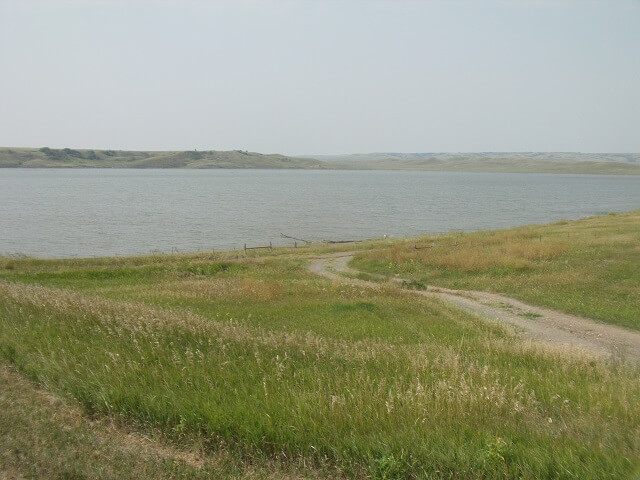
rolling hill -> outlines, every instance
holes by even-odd
[[[499,172],[530,173],[577,173],[600,174],[640,174],[640,154],[636,153],[523,152],[522,152],[482,152],[478,153],[376,153],[341,155],[321,155],[305,157],[325,162],[329,168],[397,170]]]
[[[324,168],[323,162],[313,159],[295,158],[277,154],[263,154],[238,150],[228,151],[137,151],[78,149],[53,149],[45,147],[42,148],[0,148],[0,167],[39,168],[228,168],[282,168],[293,169]]]
[[[541,173],[622,174],[640,175],[640,153],[598,153],[528,152],[503,153],[495,152],[469,153],[378,153],[339,155],[307,155],[292,157],[279,154],[264,154],[240,150],[224,151],[209,150],[177,151],[133,151],[88,149],[16,148],[0,147],[0,168],[214,168],[236,169],[241,168],[290,169],[375,170],[409,170],[487,172]]]

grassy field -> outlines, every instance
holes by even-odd
[[[480,290],[502,293],[535,304],[635,329],[640,329],[640,210],[628,213],[588,218],[576,221],[466,234],[456,233],[434,237],[425,237],[397,242],[382,248],[362,254],[354,260],[354,266],[363,271],[387,276],[398,275],[419,286],[427,284],[459,289]]]
[[[388,287],[374,291],[332,282],[307,272],[307,259],[293,250],[277,249],[270,253],[227,253],[72,260],[0,259],[0,364],[0,467],[6,475],[46,478],[136,478],[261,477],[432,478],[633,478],[640,473],[640,377],[636,368],[520,340],[513,331],[486,322],[446,304]],[[628,250],[627,262],[637,258],[636,213],[544,227],[550,230],[572,228],[576,236],[565,245],[562,233],[550,244],[544,236],[530,262],[555,261],[584,241],[584,249],[597,248],[604,234],[577,236],[588,225],[608,224],[607,232]],[[376,246],[378,255],[395,255],[408,245]],[[358,263],[380,272],[383,268],[364,253]],[[467,235],[437,240],[462,244]],[[598,294],[618,302],[614,289]],[[525,255],[513,247],[514,260]],[[506,265],[527,272],[521,264]],[[139,442],[144,448],[132,449],[131,443]],[[329,247],[313,247],[317,253]]]
[[[205,452],[201,444],[182,440],[172,445],[160,429],[149,429],[139,432],[132,430],[125,420],[121,421],[115,416],[108,417],[88,416],[80,407],[38,387],[10,368],[0,366],[0,479],[15,479],[27,478],[92,479],[183,479],[240,478],[250,480],[267,479],[321,478],[334,477],[336,472],[328,468],[312,468],[293,462],[285,464],[263,457],[254,457],[250,463],[222,448],[210,453]]]

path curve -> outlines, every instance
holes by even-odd
[[[415,294],[447,301],[475,314],[500,322],[508,323],[521,329],[523,337],[554,344],[575,347],[600,355],[630,361],[640,365],[640,333],[621,327],[600,323],[590,319],[556,311],[547,308],[531,305],[515,299],[498,294],[478,291],[455,290],[430,286],[425,290],[405,290]],[[380,288],[380,283],[347,277],[343,274],[354,275],[361,273],[347,266],[355,254],[351,252],[342,252],[313,259],[309,266],[309,271],[336,281],[369,288]]]

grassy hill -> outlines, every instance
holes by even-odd
[[[25,168],[246,168],[299,169],[456,171],[479,172],[614,174],[640,175],[640,154],[528,153],[379,153],[329,156],[303,156],[293,157],[277,154],[263,154],[238,150],[228,151],[136,151],[77,149],[54,149],[44,148],[0,148],[0,168],[16,167]]]
[[[379,153],[325,156],[321,155],[310,157],[327,163],[330,168],[398,170],[452,171],[485,172],[544,173],[622,174],[640,175],[640,154],[601,154],[530,152],[518,153]]]
[[[40,149],[32,148],[0,148],[0,167],[43,168],[292,168],[323,168],[323,162],[312,159],[295,158],[277,154],[263,154],[238,150],[230,151],[132,151],[110,150],[98,150],[52,149],[45,147]]]
[[[640,384],[636,367],[526,340],[513,331],[435,299],[419,297],[390,286],[373,289],[333,282],[307,271],[310,259],[335,247],[313,246],[304,249],[66,260],[0,259],[0,476],[11,478],[286,478],[441,479],[635,478],[640,464]],[[639,328],[616,314],[626,300],[629,318],[638,318],[638,212],[573,222],[456,237],[456,248],[449,237],[422,239],[435,247],[414,251],[412,243],[388,240],[358,245],[363,252],[356,264],[376,272],[414,274],[417,281],[490,288],[494,278],[504,290],[522,293],[523,297]],[[587,287],[605,308],[583,306]],[[567,300],[547,299],[545,291]],[[584,272],[595,272],[583,283]]]

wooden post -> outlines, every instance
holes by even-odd
[[[294,248],[297,248],[297,241],[295,241],[294,244]]]
[[[246,254],[247,247],[246,242],[244,245],[244,250]]]
[[[269,246],[270,250],[272,250],[272,243],[271,240]]]

